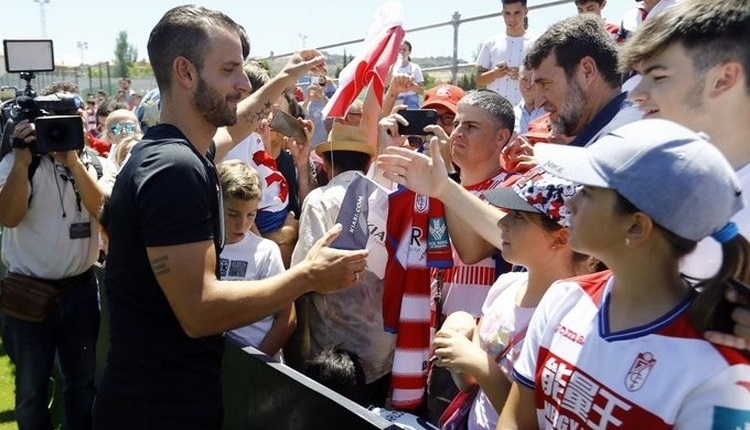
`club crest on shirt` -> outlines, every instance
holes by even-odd
[[[429,208],[429,197],[425,195],[417,194],[414,200],[414,211],[417,213],[426,213]]]
[[[642,387],[651,371],[656,363],[656,360],[650,352],[643,352],[638,354],[633,363],[626,377],[625,382],[626,389],[629,391],[637,391]]]

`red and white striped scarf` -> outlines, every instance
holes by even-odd
[[[387,226],[387,247],[389,258],[384,277],[383,314],[385,330],[397,333],[396,348],[393,362],[391,382],[393,390],[392,405],[394,409],[412,410],[423,404],[430,348],[430,267],[449,267],[452,263],[443,206],[440,201],[401,188],[389,196],[389,208]]]

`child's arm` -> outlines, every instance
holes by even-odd
[[[294,331],[297,321],[294,304],[290,303],[279,311],[275,316],[275,321],[259,346],[258,349],[269,356],[273,356],[278,353]]]

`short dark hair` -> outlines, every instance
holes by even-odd
[[[97,117],[102,116],[108,116],[116,110],[124,109],[128,109],[127,104],[119,101],[113,100],[109,100],[99,105],[96,112]]]
[[[358,389],[366,384],[365,375],[359,357],[353,352],[334,346],[323,351],[318,355],[308,361],[304,373],[308,377],[350,399],[354,398]]]
[[[502,0],[502,4],[504,5],[508,4],[521,3],[525,8],[527,5],[527,0]]]
[[[590,3],[592,2],[601,5],[606,0],[574,0],[574,2],[576,5],[580,5]]]
[[[295,118],[299,118],[306,119],[307,113],[303,106],[298,102],[292,90],[287,89],[282,93],[287,102],[289,106],[289,114]]]
[[[621,71],[634,68],[640,63],[660,53],[675,43],[682,43],[697,72],[703,74],[711,67],[731,61],[737,61],[742,64],[746,78],[747,91],[750,95],[750,27],[750,3],[744,0],[701,1],[685,0],[667,9],[662,13],[647,21],[626,43],[621,53],[620,64]]]
[[[321,153],[321,157],[332,166],[334,166],[337,172],[354,171],[359,171],[363,173],[366,173],[371,161],[372,157],[368,154],[362,152],[345,150],[335,150]]]
[[[162,93],[168,92],[171,84],[171,69],[174,59],[179,56],[183,56],[193,63],[199,71],[203,68],[204,57],[209,43],[209,32],[214,28],[219,27],[237,34],[242,46],[244,56],[249,49],[249,43],[245,30],[224,13],[195,5],[182,5],[169,10],[165,14],[151,31],[147,46],[149,57],[158,86]]]
[[[536,69],[548,57],[554,53],[556,62],[565,71],[566,77],[571,78],[577,69],[580,62],[584,57],[592,57],[603,79],[613,88],[619,88],[621,79],[618,69],[618,57],[617,46],[605,29],[600,18],[589,14],[581,14],[572,16],[554,24],[545,31],[533,44],[527,52],[524,65],[528,69]]]
[[[243,66],[244,71],[247,76],[252,87],[252,91],[254,92],[267,83],[270,79],[268,72],[261,63],[255,60],[246,60]]]

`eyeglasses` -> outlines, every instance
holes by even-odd
[[[135,134],[137,127],[135,123],[119,123],[111,126],[110,131],[113,135],[118,136],[123,133],[130,134]]]
[[[442,114],[444,115],[439,115],[438,118],[442,123],[447,124],[453,124],[453,123],[455,119],[455,115],[453,114]]]

